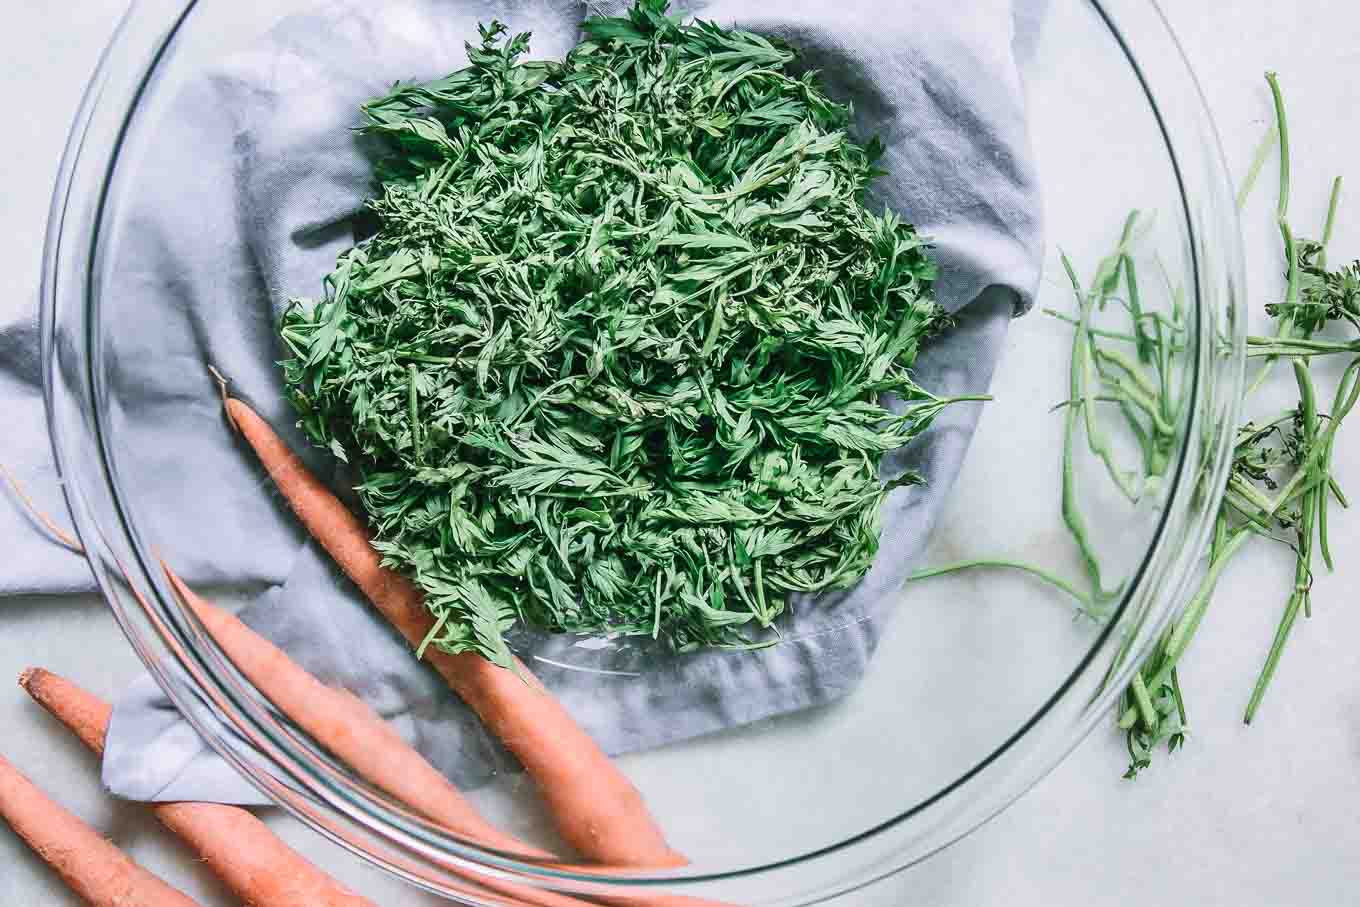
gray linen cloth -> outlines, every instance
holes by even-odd
[[[373,190],[365,143],[354,134],[359,104],[397,81],[436,77],[463,65],[478,22],[496,18],[533,35],[533,56],[559,57],[575,44],[586,12],[617,14],[629,2],[400,0],[382,4],[335,2],[283,20],[258,42],[207,66],[185,86],[155,131],[143,168],[158,175],[140,186],[120,241],[118,267],[107,295],[119,324],[111,382],[118,409],[118,446],[135,464],[124,471],[144,534],[191,583],[262,590],[242,616],[323,681],[350,689],[382,712],[436,766],[464,786],[513,767],[512,761],[298,529],[246,450],[229,433],[205,365],[212,362],[300,452],[306,448],[281,397],[275,320],[289,295],[315,295],[339,252],[353,243],[350,220]],[[1044,0],[851,0],[766,3],[749,0],[697,0],[677,8],[706,19],[782,37],[802,48],[804,65],[820,70],[831,94],[853,102],[862,138],[878,134],[887,148],[878,197],[933,239],[942,271],[936,293],[958,322],[922,354],[920,383],[940,395],[985,392],[1011,317],[1031,304],[1042,260],[1041,205],[1028,143],[1021,75],[1043,12]],[[855,688],[955,476],[984,405],[951,406],[922,439],[885,459],[885,476],[916,468],[929,484],[895,491],[885,506],[883,546],[872,571],[853,589],[794,604],[779,625],[786,642],[757,652],[710,651],[675,657],[643,639],[587,640],[520,631],[514,647],[585,728],[611,753],[640,750],[835,700]],[[116,795],[137,799],[259,803],[265,799],[201,742],[154,683],[144,676],[116,705],[104,765],[104,783]],[[15,414],[4,453],[44,506],[55,506],[57,489],[46,468],[32,312],[20,312],[0,326],[0,407]],[[0,593],[59,592],[90,587],[84,564],[52,543],[17,509],[0,511],[0,529],[17,549],[0,576]],[[305,452],[315,469],[334,475],[326,454]]]

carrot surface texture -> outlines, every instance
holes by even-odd
[[[552,695],[518,662],[514,672],[498,667],[473,652],[456,655],[430,650],[424,657],[516,757],[535,782],[563,839],[585,856],[610,866],[660,868],[683,866],[688,861],[669,847],[638,791]],[[300,521],[387,620],[415,647],[427,637],[434,623],[419,589],[408,579],[382,565],[366,526],[322,483],[259,415],[237,398],[226,399],[227,416],[246,439]]]
[[[249,811],[237,807],[204,803],[163,803],[150,806],[159,821],[189,846],[221,880],[249,907],[375,907],[371,901],[349,891],[292,850]],[[97,754],[102,754],[112,709],[107,703],[60,676],[40,668],[25,671],[19,682],[32,698]]]
[[[486,846],[531,859],[550,859],[552,855],[509,836],[484,819],[451,782],[402,739],[393,728],[361,700],[348,691],[327,686],[290,659],[287,654],[232,615],[202,598],[165,566],[166,573],[179,596],[190,607],[235,666],[289,718],[364,779],[446,829]]]
[[[46,862],[78,896],[93,907],[196,907],[196,902],[139,865],[87,824],[48,797],[4,758],[0,756],[0,816],[36,854]]]
[[[346,691],[328,687],[306,672],[281,650],[233,616],[192,591],[175,573],[162,565],[173,586],[240,671],[286,715],[370,783],[392,795],[434,821],[479,843],[522,858],[555,861],[556,857],[497,829],[481,817],[459,791],[363,702]],[[718,902],[664,894],[608,895],[595,902],[460,870],[454,871],[491,892],[513,899],[507,903],[555,907],[589,907],[597,903],[626,907],[726,907]],[[560,868],[588,871],[589,867],[552,863]]]

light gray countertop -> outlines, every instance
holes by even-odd
[[[925,864],[838,903],[858,905],[1129,904],[1339,905],[1360,899],[1360,605],[1355,592],[1360,576],[1360,514],[1335,518],[1332,546],[1342,554],[1336,573],[1317,577],[1315,617],[1297,628],[1262,716],[1251,729],[1239,723],[1244,700],[1280,614],[1293,566],[1287,551],[1268,552],[1236,564],[1219,587],[1215,605],[1183,667],[1194,731],[1186,750],[1158,762],[1134,783],[1121,780],[1123,739],[1103,725],[1045,780],[998,819]],[[1269,118],[1269,104],[1261,74],[1270,67],[1287,79],[1296,158],[1294,214],[1300,223],[1321,223],[1329,179],[1339,172],[1360,180],[1360,6],[1353,0],[1303,0],[1295,4],[1248,0],[1177,0],[1167,11],[1214,111],[1230,167],[1240,175]],[[0,93],[6,111],[3,162],[6,267],[0,271],[0,307],[30,305],[36,291],[42,232],[53,174],[80,91],[124,5],[123,0],[84,0],[55,11],[36,0],[22,0],[7,11]],[[116,806],[101,794],[92,762],[67,736],[55,732],[8,680],[0,688],[0,750],[143,863],[209,906],[229,903],[218,886],[135,807]],[[0,611],[0,678],[13,677],[29,663],[46,664],[109,696],[141,668],[106,611],[92,597],[6,601]],[[435,904],[334,847],[287,818],[269,818],[284,838],[346,883],[382,904]],[[61,905],[76,902],[7,829],[0,827],[0,906]],[[1244,219],[1248,276],[1255,303],[1278,288],[1278,240],[1263,206]],[[1360,255],[1360,199],[1348,205],[1334,243],[1334,260]],[[1360,432],[1353,425],[1341,444],[1341,484],[1360,488]]]

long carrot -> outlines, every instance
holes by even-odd
[[[457,655],[431,651],[425,657],[517,758],[535,781],[563,839],[590,858],[612,866],[661,868],[685,865],[688,861],[669,847],[637,790],[552,695],[534,680],[524,665],[511,673],[472,653]],[[229,418],[246,439],[302,523],[378,609],[413,646],[420,644],[434,624],[419,590],[404,577],[383,567],[363,523],[318,480],[263,419],[243,402],[230,397],[225,401]]]
[[[168,829],[181,838],[242,901],[254,907],[374,907],[372,902],[344,888],[284,844],[253,814],[237,807],[202,803],[164,803],[151,806],[156,816]],[[97,754],[102,754],[112,707],[64,678],[42,669],[29,669],[20,676],[20,685],[41,705]]]
[[[311,734],[313,738],[356,771],[359,775],[431,819],[486,844],[515,855],[547,860],[553,856],[500,831],[480,817],[448,780],[399,737],[364,703],[345,691],[325,686],[270,642],[230,614],[200,597],[163,563],[162,567],[176,590],[243,674],[271,699],[272,703]],[[514,896],[516,902],[551,907],[590,907],[586,900],[470,873],[466,877],[491,891]],[[672,895],[647,893],[638,895],[601,895],[601,903],[629,907],[726,907],[716,902]],[[554,867],[585,872],[591,868],[554,863]],[[482,826],[469,832],[472,821]],[[473,810],[470,821],[465,810]]]
[[[234,664],[282,712],[360,776],[433,821],[480,844],[528,858],[543,859],[553,856],[502,832],[479,814],[475,807],[434,767],[401,739],[394,729],[365,703],[345,690],[326,686],[290,659],[284,652],[229,613],[201,598],[163,564],[172,585]]]
[[[0,816],[38,856],[50,865],[73,891],[93,907],[196,907],[196,902],[137,864],[87,824],[49,798],[4,758],[0,756]]]
[[[371,901],[350,892],[294,852],[250,812],[236,807],[203,803],[169,803],[151,805],[158,819],[191,847],[232,891],[250,907],[374,907]],[[64,678],[41,668],[26,669],[18,682],[32,698],[97,754],[102,754],[112,706]],[[511,903],[555,907],[590,907],[589,903],[573,897],[468,873],[468,879],[488,890],[512,897]],[[664,895],[606,896],[603,902],[634,907],[712,907],[713,902]],[[371,726],[366,722],[354,728],[355,740],[366,741]],[[255,637],[242,646],[268,642],[241,624],[240,630]],[[204,608],[198,613],[225,613],[199,599]],[[283,668],[288,672],[303,670],[291,662]],[[316,703],[323,709],[330,705],[323,699]],[[528,846],[515,842],[522,851]]]

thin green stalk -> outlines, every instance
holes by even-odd
[[[1154,467],[1158,457],[1157,446],[1152,433],[1144,428],[1138,416],[1141,409],[1126,396],[1119,398],[1119,407],[1128,428],[1138,444],[1144,467],[1145,482],[1147,477],[1161,474],[1161,470]]]
[[[1155,396],[1149,395],[1137,386],[1127,384],[1120,379],[1115,379],[1110,382],[1113,387],[1121,396],[1121,401],[1130,404],[1149,417],[1155,432],[1164,437],[1175,434],[1175,427],[1163,421],[1159,404]]]
[[[1131,686],[1137,710],[1146,728],[1150,731],[1155,730],[1158,723],[1157,714],[1141,672],[1135,672]]]
[[[1150,399],[1156,397],[1159,391],[1157,384],[1144,373],[1138,365],[1118,350],[1104,350],[1096,349],[1095,353],[1097,360],[1103,359],[1112,363],[1131,378],[1137,385]]]
[[[1012,569],[1027,573],[1055,587],[1074,599],[1086,610],[1092,609],[1092,603],[1088,597],[1067,580],[1043,568],[1023,562],[1007,559],[970,559],[917,570],[907,578],[907,582],[913,582],[971,569]]]
[[[1290,159],[1291,155],[1287,119],[1277,72],[1267,72],[1265,77],[1271,90],[1276,120],[1276,129],[1278,133],[1280,147],[1279,188],[1277,204],[1277,220],[1286,220],[1290,193]]]
[[[1173,694],[1182,731],[1188,730],[1188,716],[1178,676],[1178,670],[1173,667],[1171,674],[1171,683]]]
[[[1139,341],[1135,334],[1100,328],[1088,324],[1088,334],[1093,337],[1115,340],[1136,345]],[[1079,324],[1079,319],[1050,307],[1044,307],[1039,310],[1044,314],[1073,326]],[[1152,321],[1160,327],[1169,328],[1177,333],[1181,333],[1182,329],[1170,323],[1158,313],[1144,313],[1143,320]],[[1186,348],[1183,342],[1165,344],[1169,352],[1183,352]]]
[[[1218,557],[1213,561],[1185,611],[1177,621],[1167,644],[1164,661],[1147,685],[1155,690],[1165,684],[1194,637],[1206,614],[1218,581],[1229,563],[1254,533],[1249,529],[1239,529],[1232,533],[1222,547]],[[1137,716],[1134,710],[1126,710],[1120,717],[1121,726],[1131,726]]]
[[[1129,309],[1133,323],[1139,359],[1145,363],[1151,364],[1153,348],[1151,339],[1146,335],[1143,323],[1143,316],[1134,260],[1126,251],[1121,257],[1123,271],[1128,292]]]
[[[1312,384],[1312,374],[1306,361],[1295,359],[1293,363],[1293,374],[1299,390],[1299,402],[1303,417],[1303,434],[1304,444],[1310,451],[1318,442],[1318,395]],[[1299,539],[1299,563],[1309,575],[1312,571],[1312,535],[1319,504],[1325,509],[1327,500],[1327,489],[1325,484],[1310,492],[1310,498],[1304,498],[1303,509],[1303,529]],[[1336,432],[1332,432],[1323,444],[1322,454],[1315,467],[1322,476],[1327,476],[1327,447],[1331,447],[1331,439],[1336,438]],[[1311,597],[1306,597],[1303,604],[1308,616],[1312,616]],[[1331,567],[1331,556],[1323,543],[1323,558]]]
[[[1244,723],[1250,725],[1277,668],[1285,644],[1291,632],[1298,615],[1303,596],[1296,590],[1291,596],[1284,615],[1278,627],[1263,669],[1255,685],[1244,715]]]
[[[1159,384],[1159,398],[1161,402],[1162,417],[1167,424],[1175,423],[1177,406],[1173,402],[1173,397],[1170,383],[1171,379],[1171,353],[1167,346],[1162,324],[1158,321],[1156,328],[1157,367]]]
[[[1360,341],[1345,342],[1299,338],[1251,336],[1247,338],[1248,358],[1266,356],[1274,358],[1280,356],[1306,357],[1314,355],[1343,353],[1348,354],[1360,353]]]
[[[1202,622],[1217,583],[1227,566],[1254,533],[1248,529],[1238,529],[1228,535],[1216,560],[1211,564],[1205,577],[1185,612],[1174,626],[1167,648],[1168,660],[1171,666],[1175,665],[1186,650]],[[1166,679],[1159,674],[1159,683]]]
[[[1327,482],[1327,475],[1318,476],[1314,467],[1331,442],[1345,417],[1354,406],[1360,394],[1360,359],[1356,359],[1348,366],[1339,382],[1329,424],[1324,431],[1321,447],[1315,445],[1306,457],[1304,462],[1272,501],[1268,512],[1274,515],[1285,506],[1320,482]]]
[[[1316,523],[1318,531],[1319,547],[1324,561],[1329,571],[1334,571],[1335,567],[1330,547],[1328,529],[1329,493],[1336,490],[1335,482],[1330,476],[1332,456],[1335,438],[1329,438],[1325,445],[1321,467],[1322,472],[1328,474],[1328,487],[1316,493]]]
[[[1310,576],[1308,555],[1311,550],[1312,518],[1316,511],[1308,506],[1306,491],[1300,534],[1300,553],[1296,563],[1295,586],[1277,630],[1265,663],[1256,682],[1244,716],[1244,722],[1250,724],[1273,677],[1300,610],[1311,611]],[[1303,485],[1300,476],[1310,475],[1309,490],[1326,485],[1328,476],[1316,474],[1341,424],[1360,398],[1360,358],[1348,365],[1338,385],[1329,423],[1321,438],[1289,483]],[[1288,485],[1279,497],[1290,501],[1294,493]],[[1301,381],[1300,389],[1310,382]]]
[[[1321,496],[1323,490],[1320,486],[1314,488],[1305,496],[1301,511],[1298,549],[1296,561],[1295,588],[1302,593],[1305,616],[1311,619],[1312,615],[1311,601],[1312,561],[1316,523],[1316,499]]]
[[[1280,151],[1279,166],[1279,184],[1276,214],[1277,225],[1283,240],[1287,263],[1286,312],[1291,312],[1298,299],[1299,273],[1298,251],[1288,221],[1288,209],[1291,187],[1291,153],[1287,117],[1277,74],[1269,71],[1266,78],[1270,88],[1275,112]],[[1248,396],[1256,391],[1271,371],[1278,354],[1268,358],[1247,390]],[[1292,333],[1292,320],[1288,315],[1279,320],[1277,332],[1280,338],[1288,338]]]
[[[1082,405],[1086,403],[1105,403],[1122,404],[1126,401],[1121,397],[1110,395],[1094,395],[1083,399],[1074,401],[1070,400],[1064,400],[1057,403],[1050,407],[1049,412],[1052,413],[1074,405]]]
[[[1077,546],[1092,587],[1098,593],[1104,588],[1098,560],[1089,538],[1089,531],[1079,506],[1075,475],[1074,452],[1079,413],[1083,408],[1089,411],[1094,408],[1073,406],[1068,407],[1065,414],[1062,466],[1062,515],[1070,534]],[[1086,335],[1090,314],[1090,302],[1082,291],[1071,262],[1064,254],[1062,260],[1075,291],[1079,308],[1079,321],[1074,336],[1069,371],[1069,395],[1072,400],[1082,400],[1087,394],[1084,381],[1084,371]]]
[[[1222,550],[1227,538],[1228,528],[1226,519],[1221,510],[1215,520],[1214,531],[1210,543],[1209,560],[1211,563],[1216,560],[1219,554]]]
[[[1328,483],[1332,493],[1336,500],[1344,510],[1350,506],[1349,501],[1334,477],[1329,476]],[[1331,451],[1330,446],[1327,453],[1328,461],[1330,464]]]
[[[761,623],[767,626],[772,618],[767,605],[765,593],[765,585],[761,558],[755,558],[754,563],[754,572],[757,602],[761,613]]]
[[[1317,257],[1317,266],[1325,271],[1327,250],[1333,234],[1343,181],[1340,175],[1334,179],[1330,195],[1327,214],[1320,243],[1321,247]]]
[[[1277,502],[1268,497],[1255,486],[1238,475],[1232,475],[1229,480],[1229,488],[1269,518],[1273,514],[1277,506]]]
[[[1305,449],[1311,451],[1318,442],[1318,419],[1315,388],[1307,362],[1296,359],[1293,364],[1299,394]],[[1326,501],[1326,486],[1320,482],[1304,499],[1298,558],[1299,569],[1311,577],[1311,559],[1316,511],[1315,500]],[[1323,451],[1315,468],[1321,477],[1326,475],[1325,459],[1327,447],[1334,436],[1334,431],[1323,444]],[[1305,593],[1304,602],[1306,614],[1311,617],[1311,597]]]
[[[1270,127],[1262,138],[1257,146],[1247,173],[1237,195],[1236,204],[1239,212],[1245,207],[1245,203],[1253,188],[1270,152],[1274,147],[1279,135],[1277,127]]]
[[[1097,419],[1093,407],[1075,407],[1069,407],[1065,447],[1064,482],[1064,516],[1072,533],[1088,562],[1088,568],[1095,568],[1094,579],[1099,575],[1087,536],[1088,531],[1076,508],[1072,455],[1072,447],[1075,441],[1076,415],[1082,410],[1088,447],[1104,464],[1113,481],[1130,501],[1137,501],[1139,494],[1131,479],[1117,464],[1109,440]],[[1074,335],[1069,389],[1071,399],[1081,399],[1087,395],[1086,389],[1094,384],[1093,357],[1088,333],[1093,308],[1092,293],[1084,292],[1069,258],[1064,253],[1062,260],[1077,299],[1079,308],[1079,322]],[[1106,286],[1110,266],[1107,259],[1098,270],[1093,287]],[[1131,232],[1136,212],[1126,222],[1121,247]]]
[[[418,374],[417,367],[411,363],[408,367],[408,403],[414,458],[418,463],[424,460],[419,417],[418,392]]]

